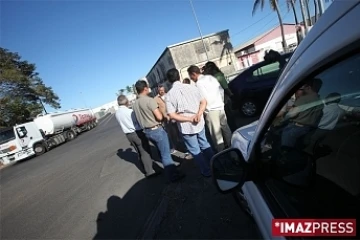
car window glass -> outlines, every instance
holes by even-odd
[[[277,73],[279,71],[280,67],[280,66],[279,62],[273,62],[275,63],[268,64],[257,69],[253,71],[253,76],[255,79],[261,77],[266,77],[268,75],[272,75],[272,73]]]
[[[335,213],[343,216],[359,209],[360,184],[360,54],[341,61],[313,77],[304,80],[299,88],[293,90],[292,96],[281,109],[273,120],[271,125],[261,142],[261,160],[268,165],[272,175],[281,179],[283,193],[288,196],[288,200],[306,215],[313,214],[317,217]]]
[[[23,126],[19,127],[18,126],[17,130],[19,137],[24,137],[27,133],[27,131],[25,127]]]

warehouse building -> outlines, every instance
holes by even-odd
[[[223,31],[204,36],[202,42],[201,38],[197,38],[187,41],[168,46],[163,52],[152,68],[149,72],[146,77],[152,90],[153,95],[157,94],[157,87],[159,84],[163,84],[168,87],[168,83],[166,83],[166,71],[172,68],[180,70],[181,80],[188,77],[187,68],[192,65],[196,65],[200,67],[204,66],[208,60],[216,63],[226,75],[234,72],[239,69],[239,62],[233,53],[229,35],[229,30],[225,30]]]

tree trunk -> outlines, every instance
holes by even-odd
[[[295,24],[298,25],[299,24],[297,15],[295,6],[294,1],[295,0],[292,0],[290,1],[294,16]]]
[[[300,25],[299,24],[299,23],[297,15],[295,6],[294,1],[295,0],[292,0],[290,1],[292,9],[294,16],[294,18],[296,26]],[[299,31],[296,31],[297,41],[298,45],[301,42],[302,38],[302,33],[300,37],[299,33],[300,35]]]
[[[303,22],[305,30],[305,35],[307,35],[309,30],[308,29],[308,24],[306,23],[308,23],[307,19],[304,1],[307,1],[305,0],[299,0],[301,12],[303,20]]]
[[[279,21],[281,31],[282,39],[282,43],[283,51],[286,52],[287,52],[287,45],[285,37],[284,28],[282,20],[279,9],[277,0],[275,0],[274,3],[274,7],[276,11]]]
[[[315,22],[317,22],[318,18],[318,7],[317,0],[313,0],[314,4],[314,10],[315,14],[314,19],[315,17]]]
[[[306,9],[309,23],[308,25],[311,26],[313,25],[312,20],[312,18],[310,12],[309,4],[309,0],[305,0]]]

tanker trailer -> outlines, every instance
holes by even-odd
[[[58,136],[62,136],[68,141],[73,139],[81,132],[86,130],[90,130],[96,126],[96,119],[90,109],[77,109],[63,112],[47,114],[40,114],[33,120],[38,127],[44,134],[47,138]]]
[[[95,127],[97,122],[95,117],[90,109],[80,109],[76,110],[71,110],[63,112],[39,115],[31,122],[19,124],[12,127],[0,130],[0,162],[7,164],[28,158],[34,155],[41,155],[52,148],[60,144],[73,139],[82,131],[89,130]]]

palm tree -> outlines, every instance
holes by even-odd
[[[116,95],[119,96],[124,94],[125,90],[126,89],[120,89]]]
[[[295,6],[296,0],[287,0],[287,4],[288,10],[290,10],[290,6],[292,10],[294,15],[295,24],[298,25],[299,23],[297,15]]]
[[[230,61],[230,63],[234,65],[236,64],[234,59],[233,58],[232,51],[233,53],[233,47],[231,43],[228,35],[225,34],[220,36],[220,40],[216,40],[210,44],[221,45],[223,46],[222,51],[220,55],[220,63],[225,55],[226,56],[229,64],[229,59]],[[235,69],[235,66],[234,67]]]
[[[312,26],[313,25],[312,18],[310,12],[309,4],[309,0],[305,0],[305,4],[307,13],[308,19],[307,21],[309,26]]]
[[[318,18],[318,0],[313,0],[314,8],[314,13],[315,11],[314,16],[314,22],[315,24]]]
[[[287,0],[287,4],[288,10],[292,9],[294,15],[295,25],[298,26],[299,24],[298,18],[295,5],[296,4],[296,0]],[[298,45],[300,43],[303,38],[302,33],[302,32],[297,31],[296,33]],[[315,1],[317,0],[313,0]]]
[[[287,45],[285,37],[284,29],[282,19],[280,13],[278,2],[278,0],[269,0],[270,5],[273,11],[275,11],[278,17],[279,22],[280,26],[281,33],[282,39],[282,44],[284,52],[287,52]],[[254,3],[252,13],[253,16],[259,7],[260,6],[262,10],[263,9],[265,4],[265,0],[255,0]]]
[[[132,87],[128,85],[127,87],[126,85],[126,89],[127,93],[133,93],[133,91]]]

